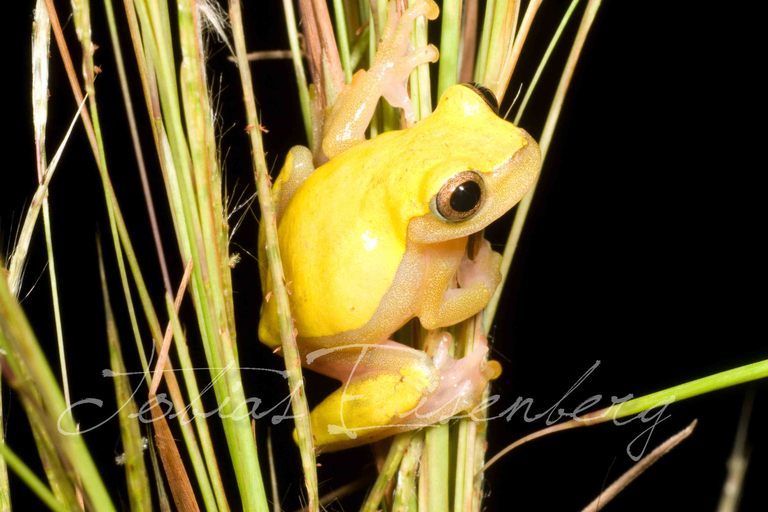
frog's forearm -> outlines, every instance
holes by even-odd
[[[489,242],[482,238],[474,260],[464,259],[458,269],[458,283],[460,287],[450,287],[442,297],[433,295],[425,298],[419,318],[426,329],[433,329],[455,324],[475,314],[484,308],[500,282],[500,269],[501,255],[491,250]],[[434,275],[426,278],[436,281],[445,279],[445,276]]]
[[[488,302],[496,287],[490,288],[486,283],[478,283],[470,288],[452,289],[448,290],[441,300],[434,304],[427,303],[419,317],[422,324],[426,329],[435,329],[456,324],[472,316],[482,310]]]

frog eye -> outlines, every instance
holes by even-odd
[[[498,115],[499,113],[499,106],[498,101],[495,95],[492,91],[485,87],[477,83],[471,82],[461,84],[471,89],[478,94],[493,111]]]
[[[459,222],[470,218],[478,211],[483,202],[484,196],[484,183],[482,177],[476,171],[468,170],[459,173],[448,179],[433,199],[433,211],[442,219],[449,222]]]

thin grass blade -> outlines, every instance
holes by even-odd
[[[0,445],[0,458],[10,466],[19,479],[23,481],[44,504],[50,509],[57,512],[67,512],[68,508],[56,498],[50,490],[18,456],[3,442]],[[6,510],[11,510],[9,505]]]
[[[133,398],[134,393],[131,386],[121,352],[121,346],[109,296],[100,245],[99,247],[99,266],[102,288],[102,294],[105,310],[108,346],[110,354],[110,366],[114,380],[116,402],[119,406],[118,413],[122,443],[124,452],[122,463],[125,469],[125,475],[131,511],[152,511],[152,496],[146,466],[144,462],[143,441],[138,422],[136,421],[138,408]]]

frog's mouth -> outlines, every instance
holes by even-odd
[[[535,182],[541,167],[541,157],[538,144],[525,130],[519,129],[526,143],[506,161],[492,170],[480,172],[483,179],[486,193],[481,205],[472,216],[464,220],[451,220],[443,217],[433,209],[428,214],[412,219],[409,224],[409,239],[421,243],[434,243],[468,236],[483,229],[507,212],[521,200]]]

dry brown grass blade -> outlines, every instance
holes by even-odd
[[[275,60],[288,59],[292,58],[292,52],[289,50],[272,50],[254,51],[246,53],[246,57],[249,62],[268,60]],[[227,59],[235,63],[236,61],[235,56],[231,56]]]
[[[727,475],[725,479],[717,512],[736,512],[739,508],[744,482],[749,464],[750,452],[748,441],[748,433],[751,415],[754,403],[754,389],[751,389],[745,396],[732,451],[727,463]]]
[[[301,14],[306,46],[306,51],[310,66],[312,81],[317,91],[316,98],[320,101],[323,108],[331,105],[344,83],[344,77],[327,2],[323,0],[299,0],[299,9]]]
[[[503,457],[511,451],[529,442],[556,432],[587,426],[588,423],[577,419],[563,423],[554,425],[534,432],[510,444],[490,458],[475,476],[476,478],[480,476]]]
[[[51,23],[51,27],[58,47],[73,94],[78,105],[84,103],[84,97],[63,32],[58,15],[52,0],[46,0],[46,5]],[[96,137],[88,110],[84,109],[81,114],[88,139],[93,153],[98,160],[99,151]]]
[[[169,352],[173,335],[173,324],[169,322],[154,372],[148,395],[152,405],[151,410],[157,449],[164,469],[174,502],[179,510],[191,511],[199,509],[191,483],[182,459],[164,413],[160,408],[157,399],[156,392],[170,365]],[[174,308],[178,312],[190,278],[192,269],[192,261],[186,265],[184,274],[174,301]],[[184,406],[176,410],[185,411]],[[188,423],[188,418],[182,420]],[[174,403],[174,407],[180,405]]]
[[[271,429],[268,429],[267,434],[267,451],[270,487],[272,506],[273,512],[281,512],[279,491],[276,472]],[[252,427],[254,438],[256,435],[255,427],[256,425],[255,420],[252,420]]]
[[[170,321],[167,327],[154,372],[149,390],[149,394],[150,398],[154,398],[167,366],[169,365],[169,353],[171,342],[173,338],[173,331],[172,324]],[[174,308],[178,314],[191,274],[193,263],[191,259],[187,264],[177,293],[174,302]]]
[[[588,505],[584,508],[582,512],[597,512],[614,498],[633,481],[662,457],[668,453],[691,435],[697,424],[697,420],[694,420],[684,429],[671,437],[638,462],[631,468],[615,481]]]
[[[163,478],[157,458],[155,442],[150,437],[148,443],[148,451],[149,451],[155,485],[157,491],[159,507],[160,512],[171,512],[170,501],[166,492]]]
[[[328,3],[324,0],[312,0],[315,13],[315,20],[318,25],[321,47],[323,51],[323,57],[324,61],[327,59],[328,70],[331,74],[330,78],[339,91],[344,84],[344,78],[334,31],[328,7]]]
[[[472,81],[475,64],[477,48],[478,22],[478,0],[466,0],[464,6],[464,14],[462,34],[461,39],[462,43],[461,54],[461,62],[459,78],[459,82],[463,83]]]
[[[513,45],[505,57],[501,70],[500,77],[500,89],[502,95],[505,93],[508,87],[513,73],[536,15],[543,0],[532,0],[527,7],[524,15],[514,39]]]
[[[303,31],[306,55],[309,63],[310,72],[313,84],[322,84],[321,46],[319,33],[315,19],[314,10],[312,4],[312,0],[299,0],[299,10],[301,14],[301,24]]]
[[[164,414],[157,402],[153,400],[151,409],[155,441],[168,484],[177,510],[188,512],[200,511],[190,480],[183,463],[174,438]]]

